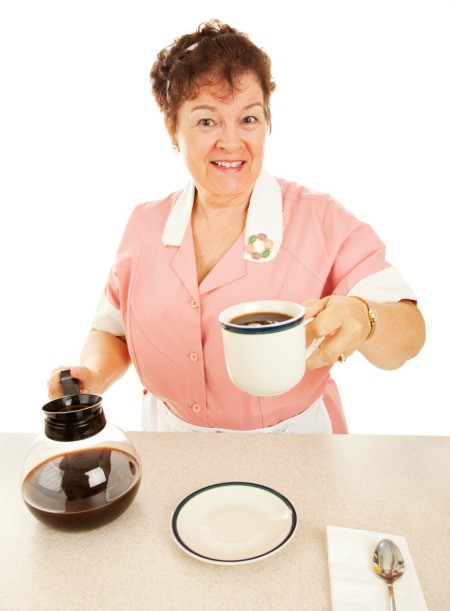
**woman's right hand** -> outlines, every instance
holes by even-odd
[[[99,394],[96,389],[100,388],[102,383],[99,374],[86,367],[80,366],[62,366],[53,370],[47,383],[49,400],[52,400],[63,396],[64,394],[60,378],[60,372],[66,370],[70,370],[72,377],[78,380],[81,394]]]

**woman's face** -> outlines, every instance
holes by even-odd
[[[253,74],[249,74],[243,76],[239,84],[239,91],[231,97],[224,97],[224,89],[207,87],[201,89],[195,99],[184,102],[177,114],[177,131],[172,140],[178,145],[201,198],[224,203],[230,200],[242,200],[249,197],[262,168],[266,133],[268,128],[264,113],[264,98],[261,86]]]

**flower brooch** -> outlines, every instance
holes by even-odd
[[[266,234],[262,233],[257,233],[259,234],[254,234],[249,237],[247,244],[245,248],[246,252],[250,254],[253,259],[257,260],[261,258],[266,258],[270,255],[271,249],[273,245],[273,241],[268,238]],[[263,246],[261,250],[255,250],[255,247],[259,241]]]

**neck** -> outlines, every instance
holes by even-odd
[[[202,219],[206,221],[211,221],[221,219],[224,221],[228,218],[235,218],[241,216],[245,216],[249,205],[251,193],[230,198],[225,199],[220,196],[216,197],[203,194],[196,190],[193,207],[193,213],[198,219]]]
[[[244,230],[248,206],[250,198],[230,200],[223,202],[204,200],[196,193],[192,213],[191,220],[196,260],[198,283],[200,284],[203,280],[233,245]]]

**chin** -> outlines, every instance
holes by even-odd
[[[250,177],[247,173],[246,177],[241,174],[236,174],[232,175],[227,175],[218,177],[214,180],[214,184],[218,187],[223,194],[227,193],[234,194],[241,192],[246,191],[252,190],[255,183],[257,177]]]

